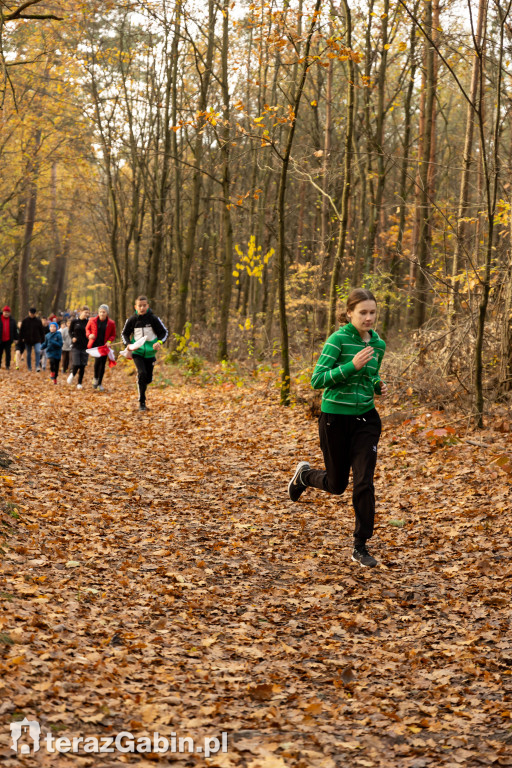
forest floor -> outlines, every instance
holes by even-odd
[[[200,387],[174,370],[160,377],[168,386],[149,390],[147,414],[136,411],[135,380],[126,365],[106,374],[106,393],[92,391],[90,365],[82,392],[60,380],[52,387],[46,374],[0,370],[1,463],[0,470],[0,766],[106,766],[170,764],[259,768],[362,766],[409,768],[512,765],[511,449],[509,421],[496,415],[483,433],[467,432],[465,422],[418,406],[411,421],[404,401],[382,406],[383,428],[376,481],[378,504],[376,533],[369,547],[380,563],[375,569],[362,569],[350,560],[353,517],[349,493],[340,499],[308,490],[296,505],[287,498],[287,484],[298,459],[320,464],[316,424],[303,404],[281,409],[271,373],[246,381],[222,380]],[[48,754],[46,737],[64,739],[113,737],[124,730],[137,739],[157,732],[168,739],[193,738],[195,753]],[[42,743],[37,755],[15,755],[10,746],[10,724],[25,717],[40,723]]]

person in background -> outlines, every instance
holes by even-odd
[[[11,344],[18,339],[18,329],[15,321],[11,316],[11,312],[10,307],[7,305],[3,307],[0,322],[0,329],[1,333],[0,340],[0,368],[4,350],[5,352],[5,366],[7,370],[9,370],[11,361]]]
[[[100,356],[94,358],[94,369],[93,388],[105,391],[102,383],[106,364],[108,357],[108,348],[105,353],[105,347],[111,342],[115,340],[116,334],[116,326],[114,321],[108,317],[109,308],[107,304],[103,304],[99,307],[97,316],[89,319],[86,329],[86,335],[88,339],[87,349],[100,348]]]
[[[51,371],[50,376],[53,384],[56,385],[58,377],[61,355],[62,357],[62,352],[63,340],[59,328],[57,320],[52,320],[49,324],[49,332],[46,336],[42,348],[46,350],[46,355],[49,361],[50,371]]]
[[[71,336],[69,330],[70,322],[72,322],[68,319],[63,321],[60,326],[60,331],[63,339],[62,356],[62,373],[66,374],[70,363],[70,354],[72,347]]]
[[[32,371],[32,350],[34,348],[36,372],[40,372],[41,354],[41,346],[45,338],[45,333],[41,319],[36,316],[36,307],[30,307],[28,316],[22,320],[20,331],[20,341],[24,343],[26,350],[26,356],[27,370]]]
[[[21,320],[18,324],[18,339],[15,346],[15,366],[16,370],[19,370],[22,358],[25,351],[25,345],[19,336],[21,325]]]
[[[151,310],[146,296],[141,295],[135,301],[135,314],[126,320],[122,333],[122,340],[129,349],[132,343],[135,347],[132,353],[132,357],[137,369],[137,379],[140,411],[146,411],[146,390],[153,377],[153,370],[156,360],[156,351],[161,347],[168,337],[168,331],[160,319]]]
[[[41,370],[46,371],[47,357],[46,352],[42,344],[41,349],[41,356],[40,360]],[[49,322],[47,316],[41,316],[41,320],[43,328],[43,343],[49,328]]]
[[[77,389],[83,389],[83,379],[85,370],[88,360],[88,356],[86,351],[87,345],[86,327],[89,318],[90,310],[88,306],[84,305],[80,311],[79,316],[71,321],[69,330],[72,343],[71,358],[72,364],[72,368],[71,372],[67,378],[67,383],[72,384],[75,375],[78,373],[78,380]]]

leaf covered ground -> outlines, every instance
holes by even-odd
[[[0,598],[0,766],[170,764],[259,768],[359,766],[394,767],[512,765],[512,701],[510,425],[504,418],[485,432],[469,435],[443,414],[417,409],[412,419],[401,402],[385,405],[377,476],[378,518],[371,550],[380,561],[377,569],[364,570],[349,560],[353,518],[349,495],[332,498],[309,489],[298,504],[290,503],[286,490],[291,471],[302,457],[320,464],[316,425],[304,405],[282,409],[270,374],[239,386],[229,380],[200,387],[172,373],[170,386],[150,390],[148,414],[137,413],[134,378],[121,366],[108,375],[106,393],[50,385],[42,375],[0,371],[0,410],[3,436],[0,459],[1,545]],[[228,750],[205,759],[204,754],[60,754],[13,755],[8,724],[27,716],[56,737],[105,736],[128,730],[137,737],[154,733],[196,740],[228,734]]]

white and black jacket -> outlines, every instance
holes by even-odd
[[[134,351],[134,354],[145,357],[155,357],[155,352],[152,345],[158,340],[164,342],[168,339],[168,330],[160,319],[149,308],[144,315],[135,314],[128,318],[122,331],[122,338],[125,345],[135,342],[145,336],[146,340],[143,346]]]

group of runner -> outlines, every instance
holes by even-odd
[[[115,365],[115,356],[112,346],[116,338],[116,324],[109,316],[109,306],[101,303],[96,315],[91,316],[90,308],[84,305],[72,316],[60,318],[53,316],[46,318],[38,317],[37,308],[31,307],[27,316],[18,325],[12,317],[10,307],[4,305],[1,316],[0,367],[5,352],[5,368],[10,369],[12,344],[15,343],[15,366],[18,370],[25,355],[27,370],[32,371],[32,352],[34,352],[36,373],[45,370],[48,364],[51,382],[56,386],[62,365],[62,373],[67,374],[66,383],[72,385],[76,382],[76,388],[82,390],[85,370],[91,356],[94,360],[93,388],[104,392],[103,380],[107,363]],[[146,389],[152,379],[157,349],[168,339],[168,332],[162,321],[151,310],[146,296],[141,295],[135,301],[135,314],[126,320],[122,333],[122,339],[126,347],[122,354],[133,359],[137,369],[137,377],[139,410],[146,411]]]
[[[306,461],[300,461],[288,485],[288,496],[296,503],[309,486],[338,496],[346,490],[352,469],[355,524],[352,560],[364,567],[374,567],[378,561],[368,552],[367,541],[373,536],[375,511],[374,475],[382,423],[374,404],[374,394],[386,395],[387,388],[379,373],[386,345],[374,329],[377,317],[377,305],[374,295],[366,289],[354,289],[348,297],[346,307],[340,319],[344,324],[328,338],[313,372],[312,383],[314,389],[324,389],[319,424],[320,443],[326,469],[315,469]],[[6,367],[10,366],[10,346],[15,339],[20,346],[16,353],[26,351],[28,369],[31,370],[31,352],[35,349],[36,371],[40,371],[40,354],[43,349],[49,361],[52,381],[57,384],[61,357],[65,373],[71,359],[71,370],[67,378],[68,384],[72,384],[77,376],[77,389],[81,389],[89,355],[95,357],[93,387],[101,390],[107,359],[115,365],[115,356],[110,346],[116,337],[116,327],[106,304],[101,304],[95,317],[91,317],[88,306],[82,307],[77,317],[63,321],[60,326],[56,318],[49,318],[47,332],[43,333],[43,325],[33,307],[21,324],[19,332],[7,306],[3,309],[1,321],[0,367],[3,353],[6,352]],[[152,380],[157,349],[167,340],[168,332],[161,320],[151,312],[146,296],[139,296],[135,303],[135,314],[126,320],[121,336],[126,347],[122,354],[132,358],[136,366],[140,410],[146,411],[146,388]]]

